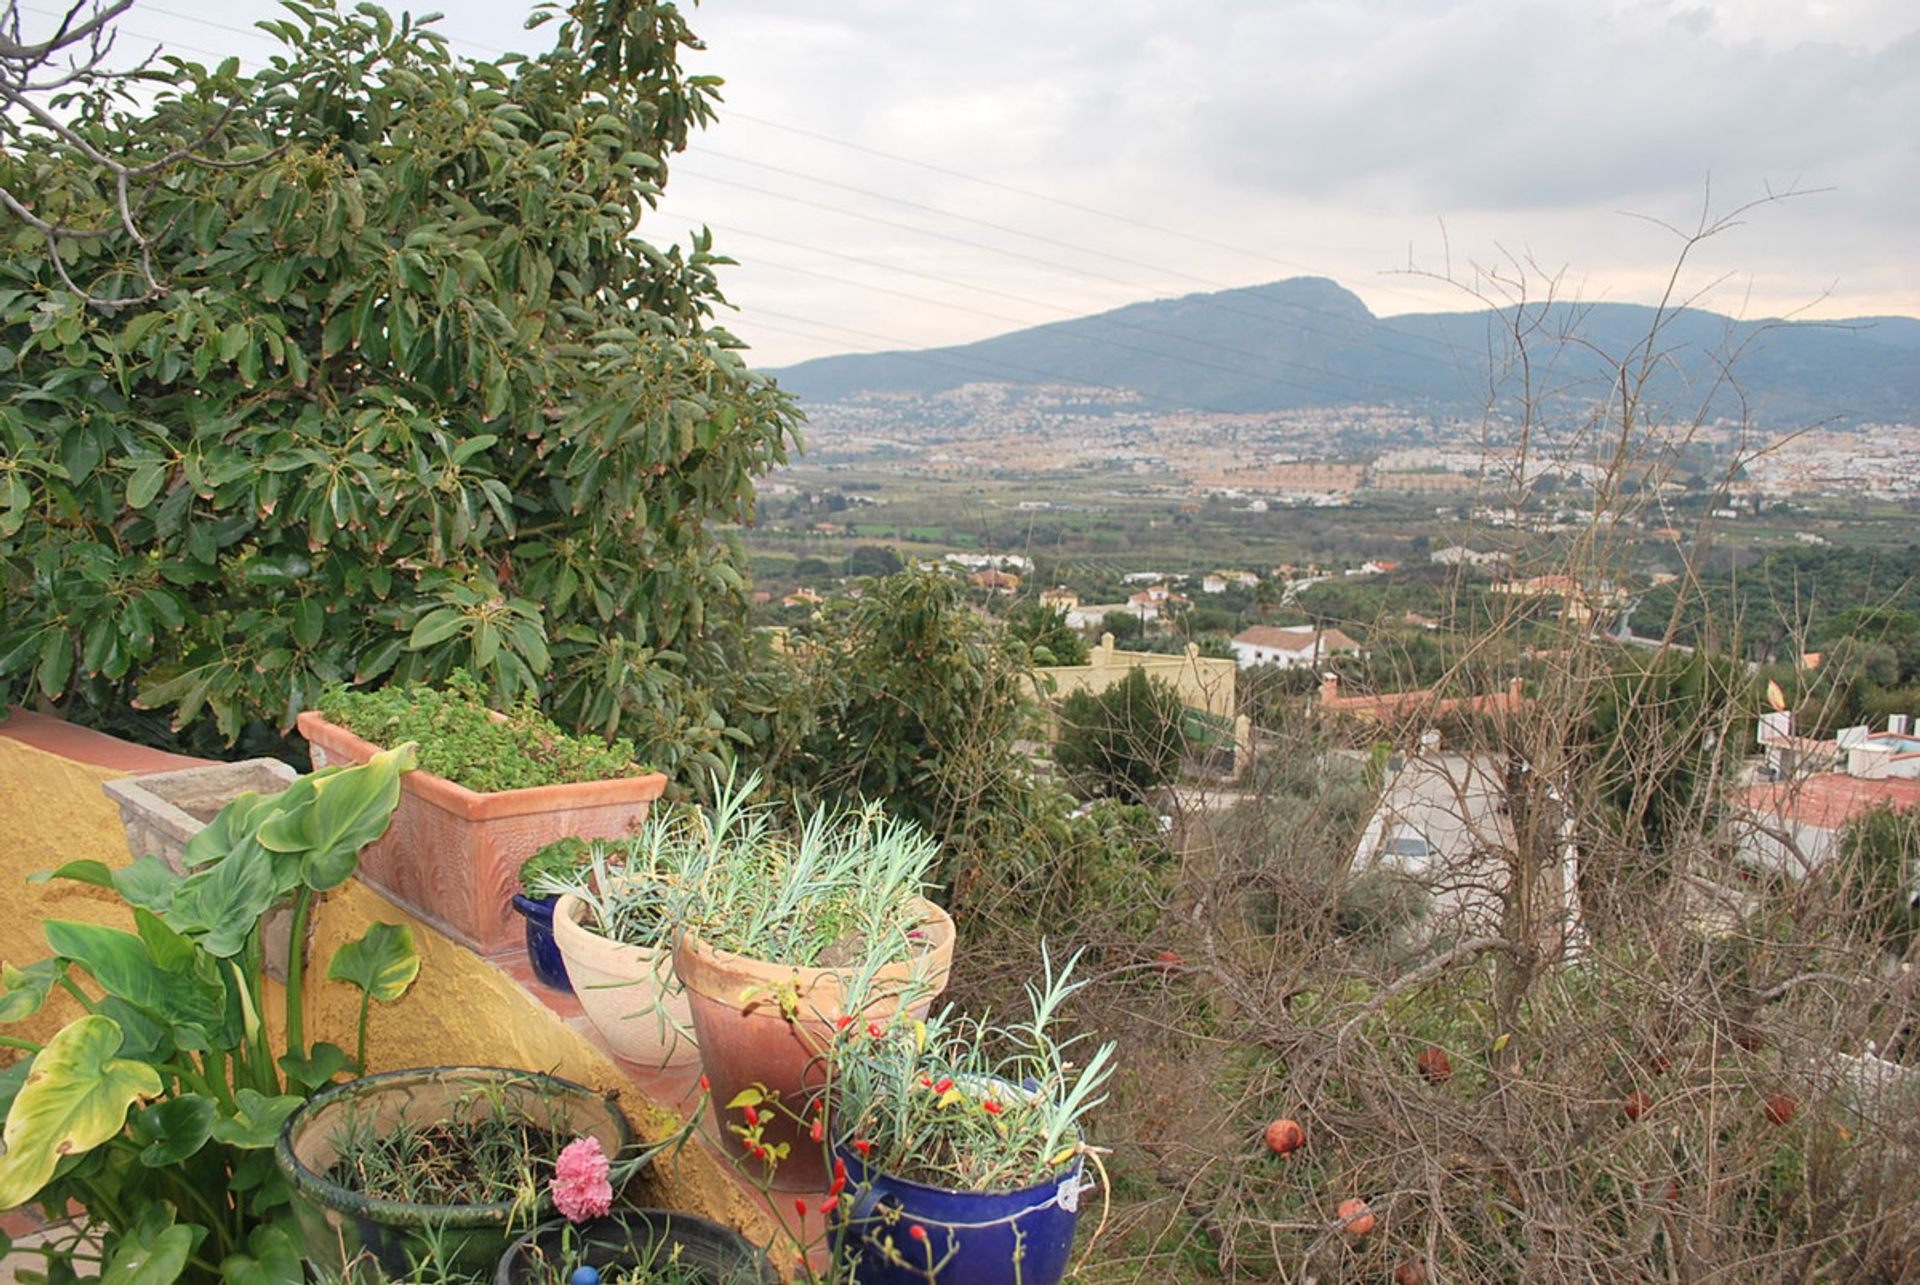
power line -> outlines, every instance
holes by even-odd
[[[1118,254],[1055,237],[824,178],[796,170],[702,147],[698,155],[732,162],[911,209],[1143,269],[1219,291],[1241,289],[1232,284],[1182,271],[1164,264]],[[778,197],[783,195],[681,166],[675,168],[680,174]],[[1412,359],[1449,364],[1429,354],[1409,352],[1367,339],[1368,345]],[[1408,334],[1407,338],[1453,352],[1446,342],[1417,334]],[[1302,304],[1293,303],[1286,306],[1305,312],[1331,317],[1339,315]],[[1315,330],[1335,338],[1352,338]],[[1046,261],[1057,267],[1069,266]]]
[[[1085,323],[1096,322],[1135,331],[1157,338],[1200,346],[1210,352],[1240,355],[1265,365],[1281,365],[1338,380],[1368,384],[1418,397],[1425,395],[1367,376],[1348,375],[1308,363],[1298,362],[1103,315],[1082,316],[1069,307],[974,285],[957,279],[891,265],[818,246],[692,218],[661,209],[657,213],[668,218],[677,218],[736,235],[743,235],[838,258],[892,272],[899,272],[962,288],[975,289],[1029,305],[1053,310]],[[812,276],[850,286],[893,295],[928,304],[966,312],[1026,328],[1042,324],[947,301],[802,268],[755,255],[754,265]],[[1105,343],[1182,364],[1202,366],[1260,382],[1290,384],[1261,372],[1238,369],[1092,335],[1075,335],[1080,341]],[[1342,398],[1347,395],[1296,382],[1289,385],[1324,396]]]
[[[1313,265],[1199,235],[1188,229],[1179,229],[913,157],[840,138],[757,115],[729,106],[726,118],[764,126],[898,164],[902,164],[1165,236],[1215,248],[1339,282],[1339,277]],[[141,10],[275,44],[274,38],[265,33],[142,2]],[[444,34],[448,45],[461,46],[497,57],[513,52],[462,36]],[[1452,344],[1426,336],[1408,333],[1408,339],[1440,347],[1457,356]],[[813,180],[882,199],[910,205],[914,204],[847,185]],[[1376,283],[1373,288],[1430,306],[1426,299]],[[1403,352],[1386,345],[1374,344],[1381,349],[1417,359],[1437,361],[1442,359]],[[781,172],[793,173],[764,163],[729,156],[725,158]],[[1155,266],[1157,270],[1205,284],[1206,279]],[[1074,248],[1127,262],[1139,262],[1085,247]],[[983,222],[932,207],[922,207],[955,218]],[[1289,305],[1305,312],[1323,311],[1300,305]],[[1052,240],[1015,230],[1016,234]],[[221,56],[202,49],[195,50],[213,56]],[[1120,282],[1134,289],[1133,283]]]

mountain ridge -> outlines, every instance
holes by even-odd
[[[1476,414],[1484,401],[1491,344],[1499,346],[1494,310],[1376,316],[1357,295],[1326,278],[1298,277],[1251,286],[1132,303],[1097,314],[1051,322],[960,345],[818,358],[769,372],[804,402],[829,403],[865,393],[935,393],[971,383],[1074,385],[1124,390],[1163,407],[1236,414],[1361,404],[1386,404]],[[1704,401],[1709,416],[1738,413],[1742,396],[1758,417],[1775,421],[1920,422],[1920,319],[1893,316],[1826,322],[1736,319],[1702,309],[1680,309],[1667,315],[1651,397],[1690,417]],[[1539,307],[1536,358],[1551,350],[1556,387],[1599,394],[1615,377],[1601,353],[1626,356],[1642,342],[1657,313],[1642,304],[1566,302]],[[1736,351],[1735,388],[1722,381],[1721,356]],[[1565,332],[1578,337],[1573,344],[1549,338]]]

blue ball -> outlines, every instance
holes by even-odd
[[[570,1278],[569,1285],[601,1285],[601,1276],[597,1269],[590,1265],[582,1265],[574,1270]]]

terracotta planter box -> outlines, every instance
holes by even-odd
[[[401,798],[387,833],[362,852],[358,876],[450,937],[487,956],[522,948],[524,930],[509,902],[518,885],[518,865],[540,848],[562,837],[615,838],[636,830],[668,783],[664,774],[488,793],[476,793],[424,770],[403,775]],[[297,727],[310,746],[315,766],[364,763],[380,748],[311,710],[298,714]]]
[[[822,1191],[829,1185],[824,1151],[787,1112],[801,1113],[827,1082],[823,1057],[834,1039],[838,1019],[848,1012],[838,970],[777,965],[716,949],[690,930],[683,933],[673,961],[684,986],[704,1070],[711,1081],[714,1118],[721,1143],[748,1177],[784,1191]],[[913,1017],[924,1017],[933,999],[946,988],[955,944],[955,925],[946,911],[922,899],[920,906],[925,945],[912,961],[884,966],[875,973],[869,998],[855,1018],[886,1023],[899,1012],[911,982],[925,987],[906,1010]],[[777,1096],[787,1109],[764,1113],[766,1144],[789,1144],[788,1158],[771,1169],[747,1156],[742,1139],[727,1128],[740,1120],[737,1112],[730,1117],[725,1105],[740,1091],[757,1085]],[[781,1008],[781,990],[790,990],[799,1003],[799,1015],[790,1021]]]

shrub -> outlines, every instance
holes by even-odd
[[[1060,711],[1061,733],[1055,748],[1055,760],[1064,771],[1080,774],[1125,799],[1137,800],[1175,774],[1185,747],[1183,728],[1186,713],[1178,695],[1169,685],[1136,668],[1123,679],[1099,694],[1079,690],[1067,698]]]
[[[152,188],[142,218],[170,288],[130,307],[89,311],[35,232],[11,224],[0,269],[0,577],[9,605],[0,629],[0,706],[33,693],[79,714],[139,699],[189,725],[209,715],[226,741],[256,718],[284,727],[329,683],[441,679],[464,666],[504,697],[541,696],[567,725],[633,733],[663,756],[718,749],[723,731],[702,685],[730,665],[732,631],[745,614],[738,554],[718,526],[750,516],[752,477],[784,460],[798,416],[711,317],[721,301],[709,237],[662,249],[636,236],[658,199],[667,161],[713,113],[716,79],[685,74],[677,57],[697,42],[673,4],[583,5],[557,23],[551,51],[523,61],[467,62],[412,22],[321,1],[266,25],[286,46],[277,61],[246,78],[170,60],[149,72],[151,105],[104,114],[92,133],[107,154],[157,156],[216,122],[224,96],[247,104],[192,163]],[[0,181],[68,224],[117,229],[60,246],[66,273],[106,294],[144,252],[119,231],[110,176],[44,135],[0,159]]]

